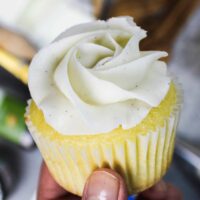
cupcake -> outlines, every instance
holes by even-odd
[[[32,99],[28,103],[26,115],[26,123],[52,175],[59,184],[68,191],[81,196],[86,180],[95,169],[105,167],[110,168],[118,172],[125,180],[130,194],[142,191],[159,181],[166,172],[172,159],[175,135],[180,109],[180,90],[176,80],[169,75],[166,64],[160,58],[167,56],[167,52],[155,51],[140,51],[139,46],[139,41],[146,37],[146,32],[136,25],[131,17],[112,18],[107,21],[97,21],[75,26],[65,31],[50,44],[38,52],[33,59],[29,69],[28,83]]]

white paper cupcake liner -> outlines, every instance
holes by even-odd
[[[115,170],[124,177],[128,188],[129,194],[140,192],[151,186],[161,179],[166,172],[171,162],[174,148],[175,136],[182,101],[181,88],[175,79],[177,95],[177,103],[174,108],[169,117],[165,119],[163,127],[157,127],[156,131],[151,131],[145,134],[134,134],[136,135],[123,136],[123,132],[120,139],[110,138],[112,139],[99,142],[97,140],[90,142],[76,140],[75,142],[70,141],[70,137],[63,135],[63,140],[47,137],[38,131],[31,121],[29,115],[29,110],[31,101],[28,102],[29,106],[27,107],[26,118],[26,123],[52,175],[59,184],[68,191],[80,196],[82,195],[85,183],[90,174],[97,168],[107,167]]]

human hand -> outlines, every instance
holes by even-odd
[[[127,190],[124,181],[119,174],[109,169],[99,169],[92,173],[92,174],[88,179],[85,186],[83,194],[82,200],[127,200]],[[43,163],[41,170],[37,198],[37,200],[80,200],[81,198],[72,194],[71,194],[59,186],[54,180],[48,170],[45,164]],[[147,190],[143,192],[138,195],[137,200],[181,200],[182,198],[180,191],[170,184],[163,182],[165,181],[161,181],[155,185]]]

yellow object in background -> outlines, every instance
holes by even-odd
[[[27,84],[28,80],[28,65],[23,63],[22,61],[8,52],[0,48],[0,67],[4,68],[6,70],[20,80],[25,84]]]

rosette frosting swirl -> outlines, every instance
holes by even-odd
[[[140,51],[139,46],[140,40],[146,37],[146,32],[136,25],[130,17],[120,17],[118,18],[112,18],[107,21],[98,21],[75,26],[67,30],[63,33],[52,43],[38,52],[31,63],[29,71],[29,87],[32,98],[38,107],[43,112],[46,122],[61,134],[72,135],[91,134],[106,133],[120,126],[124,129],[133,127],[142,121],[147,115],[152,108],[158,106],[168,92],[171,79],[167,74],[166,64],[158,59],[162,57],[167,56],[167,52],[155,51]]]

